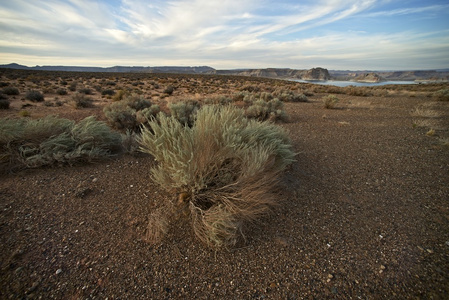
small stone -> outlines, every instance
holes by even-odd
[[[26,294],[29,294],[35,291],[39,285],[39,281],[35,281],[32,285],[26,292]]]
[[[431,254],[435,252],[434,251],[430,249],[426,249],[427,252]]]
[[[62,269],[58,269],[55,273],[57,275],[61,274],[62,273]]]
[[[93,178],[92,181],[94,183],[98,181],[98,178]]]
[[[449,241],[446,241],[445,243],[448,247],[449,245]]]
[[[328,274],[328,278],[331,279],[334,277],[332,274]]]

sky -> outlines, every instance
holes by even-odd
[[[308,69],[314,67],[321,67],[333,70],[416,70],[449,68],[449,0],[281,0],[277,1],[251,0],[111,0],[0,0],[0,64],[17,63],[29,66],[43,65],[90,66],[208,66],[218,69],[259,68],[279,68]]]

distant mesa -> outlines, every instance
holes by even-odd
[[[377,83],[387,81],[386,79],[379,75],[375,73],[371,72],[372,73],[366,73],[359,75],[352,80],[352,81],[364,83]]]
[[[301,79],[306,80],[322,80],[324,81],[329,80],[332,78],[331,77],[328,70],[323,68],[318,68],[313,68],[309,70],[305,71],[305,73],[303,74]]]
[[[25,70],[32,70],[55,71],[80,72],[126,72],[149,73],[175,73],[198,74],[203,74],[212,72],[216,69],[206,66],[189,67],[179,66],[163,66],[153,67],[131,66],[123,66],[105,67],[107,68],[99,67],[93,67],[71,66],[39,66],[29,67],[17,64],[18,63],[12,63],[5,65],[0,65],[0,68],[20,69]]]
[[[331,78],[328,70],[323,68],[313,68],[309,70],[300,70],[285,68],[270,68],[258,69],[236,70],[216,70],[213,74],[230,75],[234,75],[256,77],[280,78],[291,79],[297,79],[315,81],[321,81],[330,80]]]
[[[237,69],[223,70],[217,70],[208,66],[157,66],[153,67],[133,66],[95,67],[65,66],[38,66],[30,67],[14,63],[10,64],[0,65],[0,68],[4,68],[25,70],[61,71],[74,72],[111,72],[160,73],[199,74],[233,75],[242,76],[259,77],[283,79],[295,79],[309,81],[325,81],[329,80],[340,81],[349,81],[369,83],[376,83],[386,81],[405,81],[428,82],[449,82],[449,69],[433,70],[397,71],[377,71],[375,72],[367,70],[361,71],[339,70],[328,70],[324,68],[318,67],[307,70],[284,68]]]

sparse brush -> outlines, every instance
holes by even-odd
[[[115,91],[111,89],[104,89],[106,90],[102,90],[101,93],[102,95],[106,95],[113,96],[115,93]]]
[[[143,124],[154,117],[158,116],[157,115],[161,110],[159,106],[159,105],[154,104],[149,107],[143,109],[136,112],[136,119],[139,124]]]
[[[273,191],[279,173],[294,160],[294,154],[291,149],[289,138],[284,130],[272,124],[246,119],[242,110],[231,106],[214,106],[205,106],[198,111],[196,121],[192,127],[183,126],[174,116],[169,117],[161,115],[158,120],[150,120],[150,129],[144,128],[140,139],[141,151],[153,155],[158,162],[158,166],[151,170],[153,180],[166,190],[180,195],[181,207],[186,207],[190,213],[191,220],[196,236],[208,245],[216,248],[234,246],[244,233],[245,224],[256,220],[269,211],[270,206],[275,205],[277,200]],[[177,213],[172,211],[180,209],[171,202],[166,202],[159,211],[157,219],[166,220]],[[167,221],[149,228],[151,236],[155,239],[165,232]],[[149,218],[154,221],[155,216]]]
[[[86,94],[79,93],[75,93],[71,98],[69,101],[69,105],[70,104],[75,108],[79,109],[80,108],[86,108],[93,107],[93,99],[87,96],[86,95]]]
[[[174,87],[170,85],[166,87],[163,92],[164,93],[168,95],[172,95],[174,91]]]
[[[282,90],[277,90],[274,92],[274,96],[280,100],[284,102],[308,102],[308,100],[307,96],[301,93],[296,93],[290,90],[284,90],[280,89]]]
[[[260,121],[270,120],[276,122],[274,121],[280,120],[285,122],[288,121],[288,117],[286,113],[283,109],[283,104],[280,100],[276,98],[267,102],[261,99],[254,102],[246,110],[246,117],[256,119]]]
[[[116,92],[112,98],[113,101],[119,101],[123,100],[125,96],[129,95],[129,93],[127,91],[123,90],[119,90],[117,93]]]
[[[152,106],[151,102],[147,100],[140,96],[131,95],[125,97],[124,100],[114,102],[104,108],[103,111],[108,121],[114,128],[122,130],[126,130],[139,131],[140,124],[146,122],[146,118],[150,118],[150,114],[154,113],[155,116],[159,106]]]
[[[9,86],[2,88],[2,92],[7,95],[19,95],[20,93],[18,88],[10,86]]]
[[[222,95],[218,95],[214,96],[210,96],[206,98],[203,100],[204,104],[208,104],[210,105],[215,104],[226,105],[231,103],[232,101],[232,99],[226,96]]]
[[[77,124],[73,121],[50,116],[45,118],[36,120],[28,119],[5,119],[0,122],[0,152],[1,163],[5,163],[12,167],[22,166],[31,168],[58,163],[62,163],[73,164],[79,162],[88,162],[111,156],[114,153],[121,149],[121,138],[119,134],[112,131],[105,123],[98,121],[93,117],[86,118]]]
[[[66,89],[64,88],[60,88],[56,90],[56,93],[59,95],[64,96],[62,95],[67,95],[68,93]]]
[[[170,111],[171,116],[172,116],[182,124],[186,126],[192,126],[195,120],[196,113],[201,105],[195,100],[187,100],[185,101],[181,101],[169,104],[168,107]]]
[[[92,89],[88,88],[82,88],[78,90],[79,93],[87,95],[92,95],[93,93]]]
[[[334,109],[339,101],[338,97],[337,97],[334,95],[328,95],[324,97],[323,96],[322,102],[323,100],[324,108],[329,109]]]
[[[33,102],[42,102],[44,101],[44,97],[43,94],[38,91],[34,90],[30,90],[26,93],[25,98],[25,99],[29,100]]]
[[[6,99],[0,99],[0,109],[9,109],[10,107],[10,101]]]
[[[449,101],[449,89],[445,88],[447,89],[442,89],[434,93],[435,98],[440,101]]]

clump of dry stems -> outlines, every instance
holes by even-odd
[[[173,117],[162,115],[157,120],[153,119],[142,131],[140,142],[142,151],[152,154],[159,164],[151,170],[153,180],[169,192],[179,195],[178,204],[168,200],[150,219],[149,240],[158,241],[168,229],[168,219],[173,219],[180,215],[180,211],[187,211],[197,237],[206,244],[215,247],[225,247],[234,246],[243,235],[245,224],[256,220],[269,211],[270,206],[276,204],[276,198],[273,192],[279,173],[294,160],[294,156],[287,133],[277,125],[246,119],[243,110],[230,106],[211,105],[201,108],[192,127],[185,126]]]

